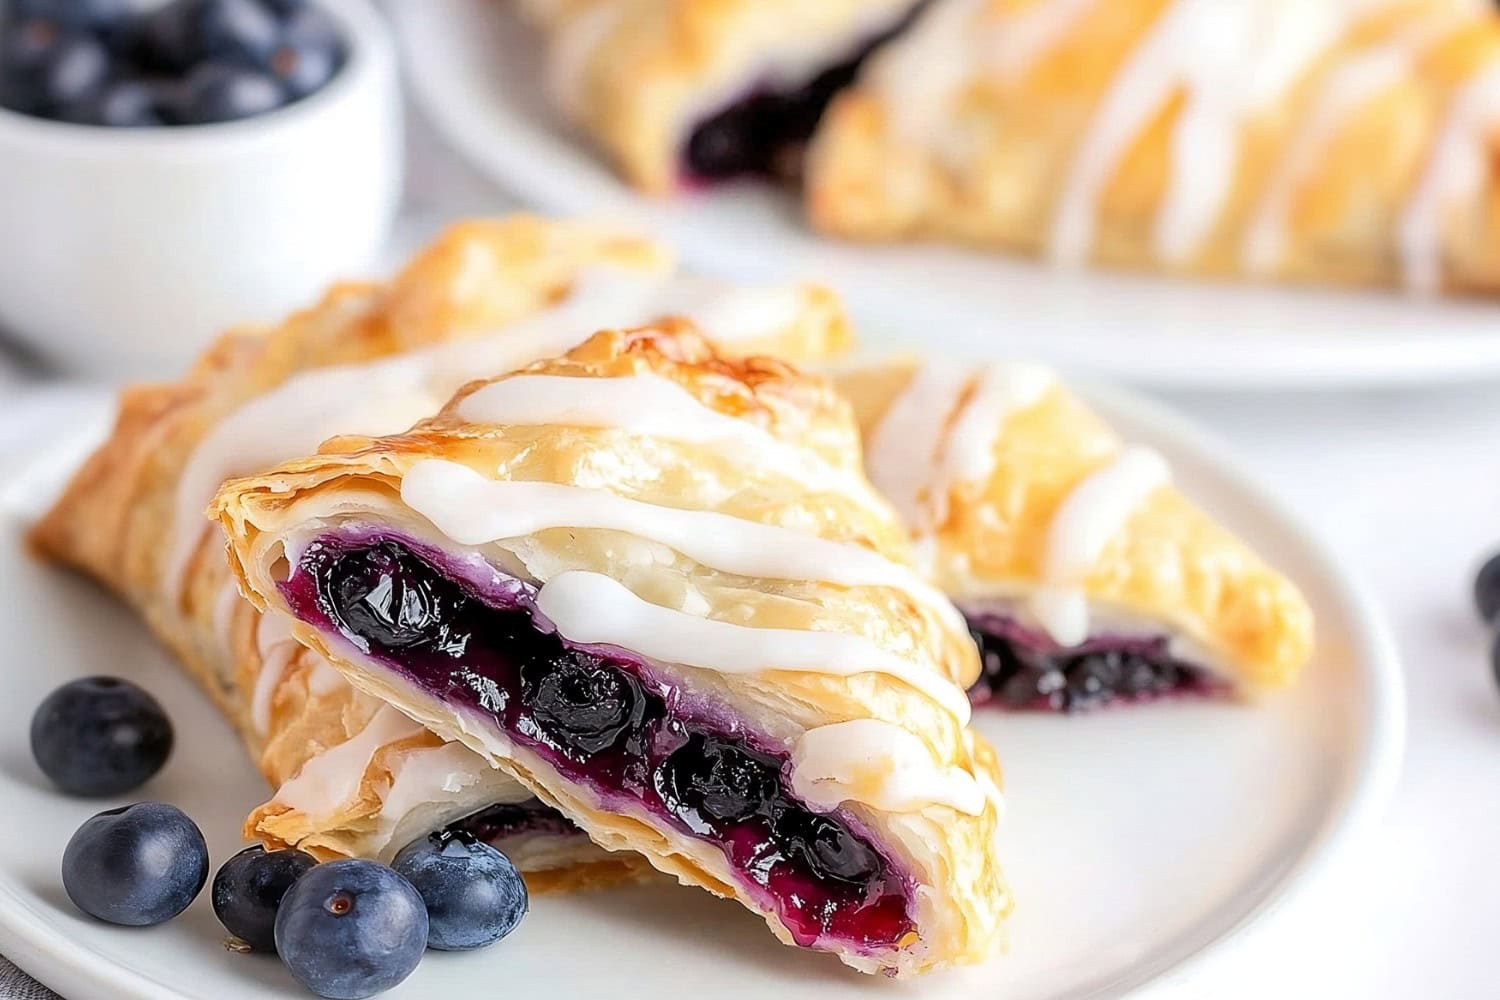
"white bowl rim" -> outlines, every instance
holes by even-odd
[[[213,154],[242,150],[245,146],[274,141],[287,133],[311,126],[356,94],[379,84],[385,70],[394,67],[394,46],[389,27],[367,0],[312,0],[337,22],[348,50],[345,63],[323,87],[301,99],[265,113],[241,120],[197,125],[130,128],[90,125],[46,119],[0,107],[0,148],[19,150],[29,147],[38,152],[89,157]]]

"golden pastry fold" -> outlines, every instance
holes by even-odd
[[[349,686],[329,665],[240,598],[222,553],[223,543],[202,513],[224,477],[248,474],[313,449],[330,433],[398,431],[434,411],[457,386],[569,348],[605,322],[686,312],[722,334],[728,349],[821,353],[838,348],[849,337],[841,312],[830,294],[814,288],[743,289],[679,275],[667,250],[653,242],[592,225],[517,217],[455,225],[387,284],[345,284],[277,328],[234,331],[217,341],[182,382],[127,390],[115,428],[30,536],[42,555],[81,568],[128,600],[235,724],[252,758],[277,793],[247,818],[246,836],[273,845],[293,844],[317,853],[386,857],[421,833],[493,806],[473,824],[498,839],[538,886],[599,882],[631,866],[623,856],[608,857],[557,815],[533,803],[513,779]]]
[[[825,113],[809,154],[806,198],[815,227],[862,241],[928,237],[1044,255],[1062,263],[1094,262],[1188,273],[1491,291],[1500,286],[1500,127],[1500,13],[1479,0],[936,0],[903,36],[883,47]]]
[[[910,526],[922,570],[966,613],[983,654],[984,672],[971,695],[1017,707],[1076,710],[1104,703],[1216,690],[1250,694],[1289,684],[1310,656],[1313,642],[1313,616],[1296,586],[1174,487],[1166,460],[1150,449],[1129,445],[1043,368],[1022,364],[969,366],[938,361],[895,359],[839,367],[834,382],[852,403],[865,437],[866,470]]]
[[[966,688],[980,667],[961,615],[909,568],[905,530],[860,474],[858,433],[847,405],[826,382],[764,357],[735,361],[716,354],[687,322],[672,321],[634,330],[601,332],[561,358],[466,387],[435,417],[398,436],[335,438],[314,455],[226,484],[214,501],[245,595],[363,690],[510,773],[608,849],[634,852],[662,871],[748,906],[785,942],[832,953],[859,970],[904,975],[985,958],[1011,905],[995,856],[1000,781],[993,752],[967,728]]]
[[[636,186],[658,195],[686,185],[746,174],[795,174],[806,142],[829,95],[851,77],[860,59],[905,22],[918,3],[910,0],[524,0],[522,10],[546,31],[549,87],[562,112],[588,135]]]

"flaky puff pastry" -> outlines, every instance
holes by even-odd
[[[588,134],[633,184],[655,195],[669,192],[691,176],[684,156],[693,129],[732,104],[753,94],[794,92],[812,82],[819,73],[856,55],[862,47],[891,28],[914,8],[913,0],[590,0],[526,0],[519,6],[547,35],[548,86],[564,115]]]
[[[999,776],[991,750],[968,729],[964,688],[978,673],[977,653],[955,608],[910,570],[905,530],[860,474],[858,434],[847,405],[826,382],[769,359],[730,360],[715,354],[690,324],[602,332],[564,357],[464,389],[435,417],[398,436],[330,440],[318,454],[224,486],[214,503],[246,595],[364,690],[510,772],[608,849],[636,852],[664,872],[758,911],[781,940],[835,953],[854,968],[899,976],[986,957],[1011,903],[995,857]],[[800,830],[823,828],[827,859],[807,862]],[[723,821],[769,823],[740,838],[708,824],[704,809]],[[682,760],[680,742],[721,748]]]
[[[865,241],[928,237],[1041,254],[1063,263],[1094,262],[1189,273],[1485,291],[1500,288],[1500,146],[1500,14],[1481,0],[941,0],[866,66],[857,85],[832,102],[809,153],[806,206],[816,227]]]
[[[1029,365],[972,366],[899,358],[840,367],[834,380],[853,405],[866,439],[866,462],[871,478],[891,499],[913,530],[919,557],[931,579],[971,616],[1002,615],[1047,633],[1062,648],[1078,646],[1102,634],[1170,638],[1177,656],[1246,694],[1291,683],[1313,648],[1313,615],[1296,586],[1171,484],[1171,472],[1159,454],[1123,443],[1118,434],[1043,368]]]
[[[457,386],[568,348],[623,312],[642,317],[687,311],[744,349],[816,354],[838,349],[848,338],[847,325],[833,296],[817,288],[739,289],[678,275],[670,252],[654,242],[598,226],[521,217],[456,224],[389,282],[337,286],[318,304],[274,328],[237,330],[219,339],[181,382],[127,390],[115,428],[31,535],[41,554],[84,570],[129,600],[237,726],[253,759],[278,794],[247,819],[246,835],[273,845],[294,844],[319,854],[386,856],[426,829],[521,794],[511,778],[387,713],[239,598],[218,538],[201,514],[221,482],[311,450],[331,433],[396,431],[433,412]],[[593,882],[621,865],[573,836],[580,857],[606,867],[576,870],[575,879]],[[560,842],[533,852],[556,868],[566,852]]]

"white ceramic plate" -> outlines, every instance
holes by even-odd
[[[839,288],[857,315],[908,347],[914,341],[955,356],[1036,357],[1071,368],[1147,384],[1225,388],[1340,387],[1443,382],[1500,377],[1500,305],[1477,301],[1425,300],[1378,292],[1344,292],[1188,282],[1118,274],[1051,271],[1033,262],[933,246],[881,247],[851,246],[819,238],[804,226],[792,197],[749,184],[665,202],[643,199],[618,180],[546,105],[536,36],[496,0],[426,0],[388,5],[402,36],[408,76],[423,108],[450,142],[491,177],[549,212],[628,219],[668,238],[698,267],[742,278],[813,277]]]
[[[1379,812],[1398,771],[1404,719],[1399,669],[1385,627],[1337,565],[1284,512],[1224,465],[1224,450],[1173,416],[1129,395],[1095,390],[1089,396],[1130,437],[1156,446],[1173,462],[1179,482],[1299,580],[1319,617],[1320,648],[1303,684],[1257,708],[1188,703],[1143,706],[1081,718],[977,714],[976,723],[998,746],[1009,778],[1005,862],[1019,902],[1012,924],[1010,953],[986,966],[908,984],[879,984],[880,996],[1006,999],[1117,997],[1148,983],[1204,982],[1241,932],[1304,887]],[[0,633],[7,637],[5,699],[1,699],[0,800],[7,833],[0,840],[0,951],[73,1000],[162,1000],[192,996],[224,1000],[299,992],[276,960],[226,953],[206,895],[168,926],[147,930],[112,928],[81,917],[61,893],[58,865],[64,843],[82,819],[115,803],[72,800],[50,790],[30,759],[26,738],[31,712],[48,690],[71,677],[106,671],[135,679],[159,695],[178,727],[178,749],[165,771],[136,796],[177,802],[202,824],[216,865],[239,847],[240,818],[266,794],[230,729],[124,608],[80,579],[28,559],[20,547],[17,517],[0,515]],[[392,998],[489,996],[500,981],[509,995],[565,1000],[617,995],[707,997],[869,998],[872,984],[823,956],[796,953],[776,943],[757,919],[706,894],[666,884],[538,900],[521,928],[501,946],[475,955],[432,954]],[[13,505],[34,490],[11,492]]]

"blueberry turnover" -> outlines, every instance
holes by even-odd
[[[992,750],[966,727],[978,658],[962,616],[909,566],[906,532],[860,474],[857,426],[831,386],[766,357],[734,361],[716,354],[689,323],[672,321],[632,330],[601,332],[563,357],[462,389],[437,416],[400,435],[336,439],[316,454],[225,485],[213,503],[248,597],[368,692],[510,773],[610,850],[631,850],[680,880],[735,899],[761,916],[785,943],[830,952],[859,970],[903,976],[987,957],[1011,903],[998,867],[999,776]]]
[[[236,331],[217,342],[184,381],[127,391],[116,428],[31,535],[39,552],[84,569],[130,600],[236,725],[253,759],[276,792],[246,820],[246,837],[270,847],[299,847],[321,858],[348,855],[388,859],[405,844],[455,820],[501,844],[541,892],[551,880],[573,884],[611,880],[638,867],[624,855],[608,856],[508,777],[460,745],[449,745],[382,702],[357,692],[319,655],[298,645],[282,619],[262,616],[242,599],[203,511],[221,482],[311,452],[331,434],[395,432],[434,412],[458,386],[569,348],[608,323],[681,312],[696,317],[730,349],[820,353],[837,349],[849,336],[843,316],[831,294],[813,287],[743,289],[681,276],[661,245],[600,227],[520,218],[458,224],[388,284],[348,284],[332,290],[322,302],[273,329]]]
[[[979,367],[897,360],[841,369],[837,384],[851,399],[864,429],[869,476],[904,516],[913,533],[919,563],[964,611],[984,662],[972,698],[1013,708],[1073,711],[1115,703],[1189,695],[1251,694],[1291,683],[1312,648],[1312,614],[1296,587],[1175,488],[1167,461],[1149,449],[1129,445],[1042,368],[1019,364]]]
[[[900,32],[923,4],[914,0],[733,0],[706,4],[697,0],[525,0],[523,10],[543,27],[548,41],[549,86],[563,113],[588,133],[633,183],[653,193],[737,178],[796,175],[804,148],[833,94],[853,81],[863,61]]]
[[[1258,0],[1226,3],[1221,0],[938,0],[865,65],[856,84],[834,98],[812,142],[807,161],[807,207],[814,225],[830,233],[865,240],[928,238],[1041,254],[1064,265],[1091,262],[1185,273],[1493,292],[1500,284],[1500,242],[1492,231],[1497,179],[1493,109],[1500,101],[1500,14],[1493,4],[1463,0]]]

